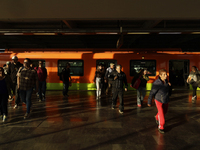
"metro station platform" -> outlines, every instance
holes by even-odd
[[[38,102],[35,93],[32,97],[33,106],[30,118],[24,120],[23,117],[26,111],[25,104],[16,109],[10,106],[8,108],[8,120],[4,123],[0,121],[0,149],[3,150],[200,150],[200,93],[198,90],[197,101],[193,105],[191,101],[192,91],[186,90],[176,90],[178,91],[173,91],[169,105],[169,109],[166,116],[165,135],[158,132],[156,123],[154,117],[157,112],[154,102],[152,107],[147,107],[146,103],[149,94],[148,90],[144,103],[145,103],[143,108],[138,108],[136,105],[136,91],[129,91],[124,94],[125,107],[124,114],[119,114],[118,109],[112,110],[110,105],[111,101],[111,97],[103,97],[99,100],[96,100],[95,95],[95,91],[69,91],[69,98],[63,98],[62,91],[47,91],[46,101],[42,102]]]

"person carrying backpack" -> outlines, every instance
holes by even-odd
[[[193,91],[192,103],[195,103],[196,99],[197,99],[196,92],[200,79],[200,73],[197,68],[196,66],[192,66],[191,71],[187,79],[187,83],[192,85]]]

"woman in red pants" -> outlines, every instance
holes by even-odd
[[[159,126],[158,125],[158,129],[160,133],[164,133],[165,117],[166,112],[167,114],[168,107],[170,87],[168,87],[172,85],[168,82],[167,77],[167,71],[165,69],[161,69],[160,71],[159,69],[159,77],[153,84],[151,91],[149,95],[148,102],[148,106],[151,106],[151,104],[153,96],[155,97],[155,101],[158,112],[156,116],[155,115],[156,122]]]

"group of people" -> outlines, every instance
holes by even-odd
[[[19,63],[17,56],[12,56],[12,62],[7,62],[4,68],[0,67],[0,110],[3,123],[6,119],[8,114],[7,107],[8,99],[12,99],[12,95],[15,95],[15,103],[14,108],[18,108],[20,101],[24,102],[26,104],[27,110],[24,116],[24,120],[25,119],[30,116],[31,106],[31,98],[34,88],[37,93],[38,90],[39,101],[45,100],[46,84],[47,75],[47,71],[45,67],[43,67],[43,62],[39,61],[39,67],[33,67],[31,60],[25,57],[23,64]],[[116,108],[117,99],[119,96],[119,113],[123,115],[124,109],[124,101],[123,96],[124,90],[127,91],[128,84],[127,83],[126,74],[122,70],[122,66],[117,64],[115,68],[112,62],[109,67],[104,71],[104,67],[101,65],[98,66],[96,72],[95,71],[94,83],[96,83],[96,94],[97,100],[101,98],[102,89],[105,88],[105,94],[108,95],[111,89],[112,103],[111,108],[114,109]],[[167,112],[170,93],[170,89],[171,83],[167,79],[167,71],[164,69],[159,70],[159,75],[158,79],[154,81],[152,88],[149,95],[147,104],[150,108],[152,102],[152,98],[155,97],[155,102],[158,112],[155,117],[156,122],[158,125],[158,129],[160,133],[164,133],[165,115]],[[136,81],[140,81],[137,87],[137,106],[140,107],[143,105],[143,101],[146,94],[146,84],[149,79],[146,69],[142,69],[133,79],[131,83],[131,87],[135,86]],[[197,68],[198,67],[193,66],[189,76],[188,77],[187,82],[192,85],[193,89],[193,94],[192,101],[195,101],[197,97],[196,94],[197,87],[200,87],[200,73]],[[63,96],[68,96],[68,89],[71,83],[70,69],[70,65],[71,64],[67,63],[65,68],[61,71],[61,76],[63,83]],[[106,83],[107,85],[106,89],[105,87]],[[125,83],[125,90],[124,88]]]
[[[106,90],[106,95],[110,87],[111,89],[112,87],[112,104],[110,108],[115,109],[117,101],[118,96],[119,98],[119,114],[123,114],[124,110],[123,89],[125,83],[125,91],[127,91],[127,86],[128,88],[127,82],[126,75],[125,73],[121,71],[122,67],[121,65],[116,65],[116,69],[114,69],[114,64],[110,64],[110,67],[106,69],[106,70],[105,74],[104,72],[101,65],[98,66],[95,75],[94,81],[96,84],[97,91],[96,92],[97,99],[101,97],[101,92],[104,80],[105,78],[105,82],[108,82],[108,87]],[[167,112],[170,92],[169,91],[171,84],[168,82],[167,77],[167,72],[164,68],[159,71],[159,78],[154,82],[151,90],[149,96],[147,106],[151,107],[152,100],[153,96],[155,97],[155,101],[158,112],[156,116],[155,117],[156,122],[158,125],[158,129],[160,133],[164,133],[165,115]],[[142,106],[144,98],[146,94],[146,85],[149,78],[147,74],[147,70],[143,69],[133,78],[133,79],[131,83],[131,87],[133,87],[133,85],[138,79],[140,80],[139,85],[137,88],[137,106],[140,107]]]
[[[34,88],[37,93],[38,91],[39,101],[41,101],[45,100],[46,85],[47,71],[45,67],[43,67],[43,62],[39,61],[38,67],[34,67],[31,60],[27,58],[25,58],[23,64],[19,63],[17,55],[12,57],[12,62],[7,62],[4,68],[0,67],[0,89],[1,87],[0,94],[0,104],[1,116],[3,120],[3,122],[6,120],[8,112],[7,109],[8,100],[12,100],[12,97],[15,96],[15,102],[14,109],[18,107],[20,103],[21,102],[25,103],[27,108],[27,110],[24,116],[24,120],[25,119],[30,116],[31,106],[31,98],[33,91]]]

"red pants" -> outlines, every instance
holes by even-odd
[[[158,112],[156,116],[156,120],[160,121],[159,122],[159,127],[160,129],[164,129],[165,119],[165,114],[167,113],[168,107],[168,103],[164,103],[166,104],[160,102],[156,100],[155,101]]]

